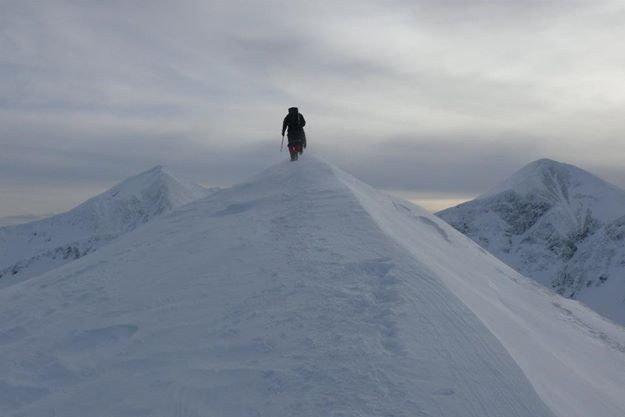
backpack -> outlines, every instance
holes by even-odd
[[[299,113],[297,107],[289,108],[289,112],[287,116],[287,121],[289,132],[293,132],[302,130],[302,117]]]

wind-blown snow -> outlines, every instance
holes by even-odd
[[[574,166],[549,160],[539,160],[528,165],[490,192],[470,202],[442,211],[438,215],[486,249],[515,269],[566,296],[580,300],[599,312],[620,323],[625,325],[625,242],[615,230],[619,229],[625,215],[625,191],[618,188]]]
[[[621,417],[625,412],[625,336],[622,329],[607,322],[575,302],[556,296],[517,274],[437,218],[408,203],[382,195],[330,165],[309,157],[275,166],[249,182],[188,204],[135,230],[90,255],[48,273],[0,291],[0,414],[10,416],[290,416],[493,416],[588,416]]]
[[[182,205],[206,196],[215,190],[207,190],[200,186],[190,182],[179,180],[161,166],[156,166],[150,170],[128,179],[99,195],[90,199],[68,212],[41,220],[19,225],[0,228],[0,288],[42,273],[85,255],[153,218]]]

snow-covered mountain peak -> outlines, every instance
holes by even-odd
[[[104,193],[89,200],[85,203],[92,203],[96,200],[123,200],[135,197],[141,199],[151,199],[154,203],[161,204],[158,209],[169,209],[189,202],[207,195],[207,190],[199,185],[189,181],[180,180],[160,164],[146,171],[125,180],[110,189]]]
[[[160,164],[148,170],[123,181],[103,193],[88,200],[67,213],[61,215],[61,219],[75,225],[83,225],[97,233],[108,234],[119,234],[131,229],[147,221],[152,217],[157,216],[177,207],[206,196],[212,192],[197,184],[177,178]]]
[[[159,164],[157,164],[150,169],[145,172],[156,171],[164,171],[165,169],[165,167],[163,165]]]
[[[619,242],[610,240],[611,231],[618,229],[618,219],[625,215],[625,191],[584,170],[572,165],[547,159],[542,159],[528,164],[494,189],[476,199],[438,213],[439,216],[498,257],[524,274],[565,295],[585,300],[589,305],[625,325],[625,307],[621,301],[625,291],[625,281],[621,272],[625,267],[625,260],[614,254],[625,253],[625,247],[618,249]],[[611,293],[608,298],[591,296],[593,292],[610,293],[606,290],[599,291],[599,287],[623,288]],[[609,277],[614,277],[608,285],[604,285]],[[622,284],[614,284],[615,279],[620,279]],[[606,253],[600,254],[598,248],[603,248]]]
[[[581,199],[616,198],[625,200],[625,192],[617,187],[588,172],[573,165],[555,161],[550,159],[539,159],[522,168],[500,184],[478,198],[483,199],[504,192],[514,192],[523,196],[531,195],[546,202],[554,204],[560,202],[569,202],[573,199]]]
[[[599,227],[623,215],[625,204],[625,191],[584,170],[572,165],[547,159],[540,159],[525,166],[492,190],[470,202],[458,207],[465,207],[477,204],[494,206],[500,212],[514,213],[512,221],[517,224],[520,219],[521,225],[515,224],[515,233],[523,232],[535,224],[539,224],[548,219],[561,235],[575,235],[591,233]],[[447,214],[456,208],[440,212]],[[539,219],[545,215],[545,219]]]
[[[0,228],[0,279],[0,287],[8,284],[46,271],[70,260],[83,256],[115,238],[160,215],[213,193],[214,189],[208,190],[192,182],[180,179],[159,165],[125,180],[67,212],[34,222]]]

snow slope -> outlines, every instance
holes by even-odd
[[[555,279],[553,287],[564,289],[563,295],[573,297],[594,309],[596,311],[620,324],[625,326],[625,215],[600,228],[597,232],[580,242],[574,255],[564,266]]]
[[[40,274],[93,251],[120,235],[129,231],[155,217],[195,200],[206,196],[215,190],[207,190],[196,184],[179,180],[161,166],[156,167],[128,179],[99,195],[90,199],[68,212],[41,220],[24,224],[0,228],[0,288]]]
[[[443,416],[447,417],[582,416],[622,417],[625,413],[625,332],[577,303],[562,298],[520,276],[439,219],[406,202],[387,197],[331,166],[307,155],[301,161],[276,165],[248,182],[189,204],[126,234],[95,253],[40,276],[0,291],[0,398],[1,416],[272,416]]]
[[[576,298],[615,321],[625,325],[625,240],[611,239],[625,214],[625,192],[585,171],[570,165],[544,159],[529,164],[493,190],[474,200],[440,212],[439,216],[509,265],[528,276],[568,297]]]

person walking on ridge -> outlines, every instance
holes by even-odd
[[[282,133],[283,140],[286,131],[288,130],[287,136],[288,138],[288,148],[290,153],[291,161],[296,161],[306,147],[306,136],[303,127],[305,126],[306,122],[302,114],[299,112],[297,107],[292,107],[288,109],[288,113],[283,122]]]

